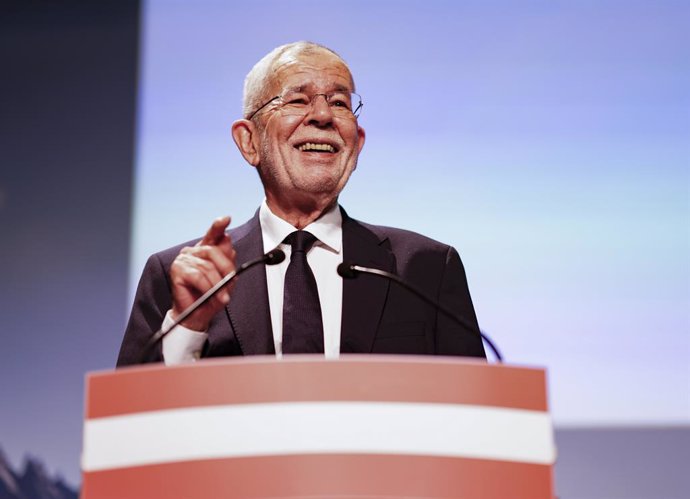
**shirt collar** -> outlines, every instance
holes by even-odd
[[[317,244],[324,246],[336,253],[340,253],[342,246],[342,215],[338,204],[303,229],[313,234],[318,240]],[[259,216],[262,232],[264,252],[270,251],[279,246],[288,235],[297,229],[287,222],[274,214],[269,208],[265,198],[259,210]]]

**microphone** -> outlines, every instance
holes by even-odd
[[[250,268],[258,264],[273,265],[281,263],[285,258],[285,253],[281,250],[277,248],[261,256],[243,263],[240,267],[226,275],[180,314],[169,327],[165,328],[161,327],[149,340],[144,348],[142,358],[144,358],[150,349],[172,330],[204,304],[235,278]]]
[[[469,330],[475,330],[475,325],[463,318],[458,316],[453,312],[436,301],[417,288],[408,283],[397,275],[383,270],[372,268],[364,267],[347,262],[343,262],[337,266],[337,271],[340,276],[347,279],[355,278],[361,273],[373,275],[392,280],[424,301],[442,312],[447,316],[458,324]],[[503,358],[499,351],[490,338],[480,329],[479,332],[480,336],[490,348],[499,363],[503,363]]]

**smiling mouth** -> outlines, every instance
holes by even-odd
[[[307,142],[295,147],[302,152],[332,153],[337,152],[336,148],[331,144],[323,143]]]

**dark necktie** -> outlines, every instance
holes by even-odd
[[[311,233],[300,230],[291,233],[284,241],[291,245],[291,258],[285,277],[283,313],[283,329],[282,350],[284,354],[297,353],[324,353],[323,336],[323,326],[318,291],[314,275],[308,264],[306,255],[316,240],[315,236]]]

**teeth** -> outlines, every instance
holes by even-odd
[[[309,142],[302,145],[297,148],[301,151],[325,151],[329,152],[334,153],[335,151],[334,147],[329,144],[315,143],[311,143]]]

